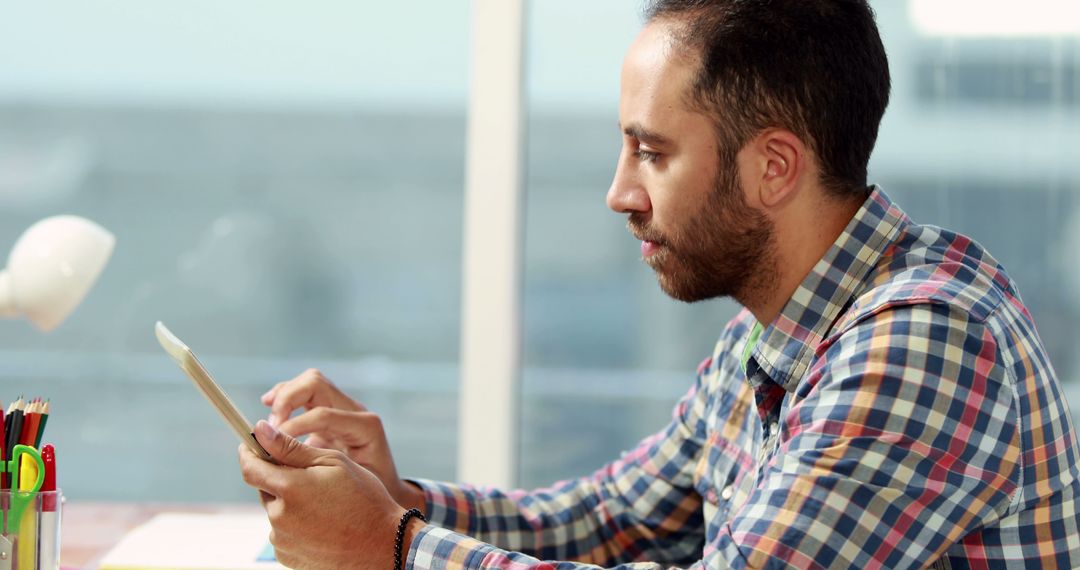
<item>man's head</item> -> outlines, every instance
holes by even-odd
[[[826,188],[837,193],[860,192],[866,187],[867,165],[877,137],[879,125],[889,100],[890,76],[885,52],[871,9],[866,0],[654,0],[646,9],[647,21],[669,20],[677,24],[675,42],[699,58],[689,97],[693,106],[714,118],[719,138],[734,149],[740,148],[753,136],[767,127],[782,127],[798,135],[817,157],[821,180]]]
[[[626,55],[622,75],[620,125],[624,132],[624,148],[608,198],[610,208],[630,214],[630,230],[643,240],[642,255],[656,271],[663,290],[677,299],[691,301],[730,295],[746,304],[749,297],[772,286],[779,250],[791,236],[778,237],[774,223],[793,212],[794,196],[808,186],[829,198],[848,202],[865,196],[866,167],[888,99],[889,77],[884,51],[870,9],[863,0],[656,0],[647,8],[647,24]],[[809,202],[801,198],[798,205],[804,210]]]

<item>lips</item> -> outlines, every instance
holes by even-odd
[[[632,231],[632,233],[641,243],[641,254],[643,259],[648,259],[658,253],[665,244],[661,239],[648,232]]]
[[[648,259],[658,253],[665,244],[662,238],[656,232],[650,231],[642,221],[638,220],[631,216],[627,223],[628,230],[633,236],[641,242],[641,254],[644,259]]]

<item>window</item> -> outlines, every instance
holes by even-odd
[[[530,3],[528,34],[529,133],[526,226],[522,483],[531,487],[590,472],[667,423],[674,401],[691,385],[696,365],[709,354],[724,324],[738,309],[729,300],[686,305],[668,299],[657,286],[651,270],[642,263],[623,216],[607,211],[604,202],[621,140],[616,128],[621,55],[640,28],[640,3],[546,1]],[[1016,279],[1076,411],[1080,413],[1080,366],[1072,346],[1080,311],[1080,273],[1075,268],[1075,252],[1080,243],[1080,171],[1078,167],[1080,30],[1037,27],[1056,18],[1035,18],[1016,34],[1000,33],[1000,18],[974,30],[955,28],[972,23],[969,10],[951,10],[948,2],[872,0],[890,60],[894,89],[871,164],[870,181],[881,185],[917,222],[944,226],[970,235],[988,247]],[[979,4],[978,12],[1016,10],[1014,3]],[[1048,0],[1043,8],[1063,13],[1073,9],[1071,2]],[[925,19],[925,14],[961,14],[961,20]]]
[[[96,220],[118,235],[115,256],[82,306],[54,333],[42,336],[24,322],[0,322],[0,397],[50,396],[55,412],[47,430],[64,464],[82,466],[60,482],[72,499],[237,500],[253,496],[236,475],[235,443],[219,420],[155,344],[150,328],[160,318],[187,341],[252,420],[265,415],[257,396],[274,383],[315,365],[383,416],[401,473],[440,479],[455,478],[465,138],[470,4],[463,1],[371,6],[337,0],[312,7],[285,2],[112,0],[105,3],[12,4],[0,25],[8,49],[0,53],[0,243],[11,244],[33,221],[56,213],[77,213]],[[527,110],[521,485],[533,486],[587,473],[662,426],[737,305],[727,299],[685,306],[662,294],[620,217],[603,205],[621,140],[616,128],[621,55],[639,30],[639,2],[544,0],[526,3]],[[1072,259],[1080,244],[1080,109],[1080,30],[1027,22],[1018,33],[1002,33],[1000,18],[970,29],[926,14],[949,14],[945,2],[873,0],[893,69],[893,97],[871,165],[871,176],[918,221],[957,229],[986,244],[1017,280],[1075,408],[1080,412],[1080,368],[1070,342],[1080,316],[1080,273]],[[100,465],[104,458],[132,475],[119,486]],[[1074,8],[1065,0],[1039,0],[1064,14]]]
[[[153,2],[118,0],[105,3],[33,3],[9,6],[0,27],[7,49],[0,51],[0,237],[8,245],[35,220],[56,213],[80,213],[114,231],[118,247],[101,279],[69,320],[53,333],[43,336],[24,322],[0,322],[0,398],[8,402],[22,394],[51,397],[54,412],[45,437],[57,443],[64,492],[73,499],[236,500],[253,496],[237,475],[235,439],[153,340],[152,326],[159,318],[191,346],[251,420],[266,416],[257,396],[274,384],[315,365],[385,417],[402,472],[445,479],[454,476],[465,109],[468,47],[468,3],[434,1],[373,6],[341,0],[313,6],[282,2]],[[106,470],[131,466],[121,485]]]

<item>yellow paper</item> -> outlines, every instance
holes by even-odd
[[[275,562],[260,562],[257,557],[267,545],[270,526],[265,513],[255,512],[248,514],[212,514],[162,513],[129,533],[100,563],[100,570],[280,570],[285,568]]]

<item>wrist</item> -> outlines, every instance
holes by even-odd
[[[395,520],[393,541],[394,559],[393,566],[394,570],[404,570],[414,540],[426,524],[423,516],[417,509],[399,510],[399,517]]]
[[[412,518],[407,524],[402,545],[402,549],[401,560],[402,564],[401,569],[403,570],[408,567],[407,563],[413,542],[423,529],[427,523],[422,520],[417,518]]]
[[[418,510],[427,518],[428,514],[426,494],[422,487],[412,481],[400,480],[398,501],[400,505],[406,509],[414,508]]]

